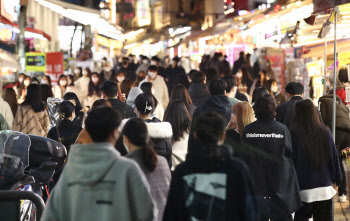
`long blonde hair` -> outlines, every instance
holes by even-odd
[[[236,104],[235,104],[232,109],[233,113],[236,115],[237,121],[237,129],[240,134],[241,135],[242,135],[245,127],[246,126],[256,120],[254,113],[254,111],[252,107],[249,103],[250,102],[240,102]]]

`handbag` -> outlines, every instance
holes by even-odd
[[[341,151],[341,154],[344,160],[347,167],[348,171],[350,171],[350,148],[348,147]]]

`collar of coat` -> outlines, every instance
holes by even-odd
[[[150,138],[160,139],[165,138],[171,138],[173,135],[172,127],[170,123],[168,122],[157,122],[155,123],[151,122],[149,123],[145,122],[147,126],[148,132]],[[123,129],[126,123],[129,119],[123,119],[118,129],[120,133]]]

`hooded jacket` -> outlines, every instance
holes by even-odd
[[[151,143],[158,155],[165,157],[171,169],[172,163],[171,159],[172,153],[171,139],[173,134],[171,123],[167,122],[162,122],[158,119],[157,118],[153,118],[151,119],[145,120],[145,122],[147,126],[149,137],[150,137],[152,142]],[[117,149],[123,154],[129,152],[122,149],[125,149],[125,147],[121,147],[122,141],[121,142],[122,137],[120,138],[117,144]],[[121,124],[118,129],[121,132],[128,119],[126,119],[121,122]]]
[[[192,83],[189,87],[188,92],[194,105],[197,107],[204,103],[204,101],[210,97],[210,95],[209,91],[207,87],[204,83]]]
[[[78,220],[93,221],[99,220],[108,221],[120,220],[127,221],[151,221],[154,217],[154,207],[148,183],[145,177],[137,164],[133,161],[122,157],[115,149],[113,145],[106,143],[94,143],[86,145],[73,145],[69,154],[68,161],[61,175],[60,179],[52,192],[42,218],[41,221],[74,221]]]
[[[172,177],[169,194],[163,220],[168,221],[210,220],[225,221],[237,220],[242,221],[255,221],[259,220],[256,200],[251,178],[247,168],[240,160],[232,158],[232,154],[227,147],[215,147],[211,148],[197,140],[194,140],[189,148],[189,152],[185,162],[176,167]]]
[[[284,125],[274,120],[263,120],[258,120],[246,126],[242,136],[243,143],[248,145],[245,152],[239,155],[247,164],[255,183],[258,200],[263,217],[269,218],[273,220],[289,216],[302,206],[300,199],[298,181],[292,158],[292,148],[291,137],[288,128]]]
[[[336,129],[339,129],[344,130],[350,133],[350,122],[349,111],[347,107],[342,102],[341,98],[337,96],[336,97]],[[321,97],[319,100],[319,106],[321,114],[324,124],[330,128],[332,128],[332,123],[333,103],[333,95],[328,95]]]
[[[197,107],[193,115],[193,119],[194,119],[202,113],[208,111],[214,111],[220,114],[226,121],[227,124],[230,120],[232,111],[232,105],[227,96],[223,95],[214,95],[210,97],[201,105],[202,106]]]

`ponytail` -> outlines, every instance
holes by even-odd
[[[157,155],[154,149],[151,145],[147,144],[142,147],[142,160],[146,167],[146,168],[152,172],[155,170],[157,163]]]

